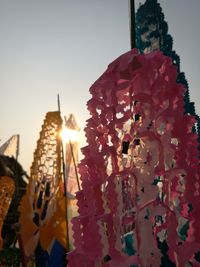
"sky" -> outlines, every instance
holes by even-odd
[[[1,103],[0,122],[0,145],[14,134],[20,134],[20,150],[19,161],[27,172],[33,160],[33,155],[45,115],[49,111],[57,111],[57,93],[60,97],[62,116],[73,113],[81,129],[80,147],[85,145],[83,129],[86,121],[89,117],[86,104],[91,97],[89,93],[89,88],[106,69],[109,63],[122,54],[130,50],[129,13],[129,7],[128,0],[0,0],[0,99]],[[200,93],[199,89],[200,79],[199,71],[200,65],[199,45],[200,41],[200,21],[199,16],[200,0],[159,0],[169,26],[169,32],[174,40],[174,47],[181,60],[181,70],[185,72],[190,87],[190,100],[195,102],[196,112],[200,115]],[[135,0],[136,9],[144,1]]]

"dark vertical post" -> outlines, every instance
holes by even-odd
[[[61,112],[60,105],[60,98],[58,93],[57,97],[58,109],[59,112]]]
[[[18,160],[19,152],[20,139],[20,135],[18,133],[17,138],[17,142],[16,155],[16,160]]]
[[[64,184],[64,198],[65,202],[66,216],[66,251],[69,252],[69,235],[68,218],[68,212],[67,207],[68,209],[67,198],[67,188],[66,173],[64,153],[63,141],[61,139],[60,142],[61,153],[62,161],[62,168]],[[60,100],[59,95],[58,93],[57,98],[58,106],[58,110],[60,113],[60,117],[61,115]]]
[[[79,181],[77,168],[75,160],[75,158],[73,150],[73,146],[71,142],[71,140],[69,140],[70,148],[72,156],[73,163],[75,171],[76,179],[79,192],[81,189]]]
[[[134,0],[130,0],[130,33],[131,45],[131,49],[135,48],[136,46],[136,36],[135,31],[136,33],[135,26],[135,2]]]

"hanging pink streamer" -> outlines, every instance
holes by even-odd
[[[193,130],[195,123],[195,118],[184,113],[184,103],[183,98],[185,90],[182,85],[176,83],[177,71],[171,60],[158,51],[145,55],[140,55],[137,50],[133,50],[121,56],[109,65],[105,73],[94,83],[90,89],[92,97],[88,102],[88,109],[91,115],[88,121],[85,130],[88,145],[82,149],[84,157],[79,166],[83,189],[77,193],[79,216],[73,219],[74,242],[75,250],[68,255],[69,267],[76,267],[88,267],[107,266],[128,267],[132,264],[143,267],[150,266],[160,266],[164,258],[162,247],[167,246],[166,257],[177,266],[184,267],[189,261],[195,266],[199,266],[195,256],[200,250],[200,225],[197,218],[200,213],[199,180],[199,156],[197,135]],[[126,234],[132,235],[135,254],[131,256],[126,253],[126,246],[124,242]]]

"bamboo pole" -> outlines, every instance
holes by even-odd
[[[71,140],[69,140],[70,147],[72,158],[75,171],[76,179],[78,187],[79,192],[81,189],[79,180],[77,168],[75,160],[75,158],[73,150],[73,146],[71,142]]]
[[[129,5],[129,9],[130,15],[129,13],[130,23],[130,37],[131,49],[135,48],[136,46],[136,33],[135,26],[136,28],[135,19],[135,2],[134,0],[130,0]]]
[[[64,188],[64,194],[65,206],[66,214],[65,212],[66,218],[65,216],[66,224],[66,250],[68,253],[70,249],[69,246],[69,234],[68,217],[68,211],[67,194],[67,190],[66,173],[65,162],[64,158],[65,160],[64,153],[64,149],[62,140],[60,140],[60,144],[62,160],[62,170],[63,174]],[[61,114],[60,104],[60,101],[59,94],[57,96],[58,106],[58,110]]]

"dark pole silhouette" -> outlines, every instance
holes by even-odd
[[[136,47],[135,28],[135,2],[134,0],[130,0],[130,33],[131,45],[131,49],[135,48]]]

